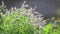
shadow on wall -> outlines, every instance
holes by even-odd
[[[41,13],[46,17],[44,18],[48,18],[53,16],[57,16],[56,13],[56,6],[55,5],[56,1],[54,0],[26,0],[28,4],[32,7],[37,6],[36,11],[39,11],[37,12]],[[8,9],[12,8],[10,7],[15,7],[19,8],[23,2],[25,0],[6,0],[8,1],[4,0],[5,3]]]

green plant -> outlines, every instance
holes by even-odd
[[[4,4],[3,2],[3,4],[0,8],[0,9],[2,13],[2,15],[0,17],[0,24],[1,22],[0,27],[0,34],[34,34],[35,30],[37,32],[38,29],[35,29],[37,28],[32,25],[33,19],[29,18],[26,14],[25,16],[26,12],[26,10],[22,9],[18,9],[10,11],[13,13],[11,14],[6,14],[6,8]],[[18,10],[18,12],[15,11]]]
[[[22,9],[22,8],[20,8],[15,10],[14,9],[11,11],[11,13],[8,14],[6,14],[6,11],[7,11],[5,5],[4,5],[4,2],[3,5],[0,7],[0,10],[2,12],[2,15],[0,14],[0,34],[60,34],[60,21],[59,18],[57,19],[58,22],[57,22],[57,25],[56,26],[53,26],[53,23],[55,21],[55,18],[53,17],[51,18],[51,22],[49,22],[49,24],[46,25],[45,28],[41,29],[39,27],[36,27],[33,24],[36,21],[32,18],[28,17],[33,14],[30,12],[30,14],[27,11],[26,9]],[[45,20],[46,23],[46,20]],[[38,20],[37,20],[38,21]],[[40,21],[39,21],[40,22]],[[37,22],[38,23],[38,22]],[[38,26],[39,26],[39,25]]]
[[[43,29],[42,33],[47,34],[60,34],[60,25],[58,25],[54,27],[52,23],[49,24],[45,26],[47,27],[43,28]]]
[[[6,15],[7,14],[2,15],[3,21],[1,25],[0,26],[0,30],[1,34],[33,34],[35,30],[36,31],[37,30],[36,27],[33,26],[30,21],[32,21],[29,17],[25,16],[20,15],[22,14],[16,13],[14,11],[14,13]]]

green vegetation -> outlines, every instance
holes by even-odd
[[[10,15],[5,18],[4,19],[5,14],[3,17],[3,21],[1,25],[0,26],[0,30],[1,34],[4,34],[2,33],[7,34],[33,34],[35,29],[35,26],[34,28],[30,22],[29,23],[30,19],[29,18],[25,16],[21,16],[20,14],[20,16],[15,14],[14,15]]]
[[[0,26],[0,34],[33,34],[35,30],[37,30],[35,26],[34,28],[32,24],[31,23],[31,19],[29,17],[25,16],[19,15],[19,13],[12,13],[14,14],[10,14],[6,15],[7,14],[1,15],[2,17],[0,20],[1,20],[3,21],[1,22],[0,23],[1,23]],[[2,19],[3,19],[4,20],[2,20]]]
[[[34,20],[26,15],[24,15],[28,13],[25,13],[26,11],[20,8],[20,9],[18,9],[18,11],[17,10],[12,10],[12,13],[11,14],[9,13],[9,14],[4,13],[6,12],[6,7],[3,6],[3,8],[2,7],[0,7],[0,12],[2,12],[2,14],[0,14],[0,34],[60,34],[60,21],[59,18],[57,20],[58,21],[56,26],[53,23],[55,19],[56,18],[52,17],[51,21],[49,22],[49,24],[47,24],[43,29],[40,29],[39,27],[35,27],[35,26],[33,26],[33,24],[32,24]],[[23,15],[21,13],[24,13]],[[17,11],[17,12],[16,11]]]

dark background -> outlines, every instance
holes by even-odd
[[[57,13],[56,9],[59,8],[60,8],[60,0],[26,0],[29,5],[33,7],[36,6],[37,6],[36,11],[38,11],[38,12],[43,14],[45,18],[49,18],[53,16],[57,17],[57,15],[56,11]],[[1,1],[5,1],[4,2],[8,9],[12,8],[10,7],[15,7],[19,8],[23,2],[24,0],[0,0],[0,5],[1,3]]]

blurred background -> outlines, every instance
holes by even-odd
[[[48,18],[55,16],[53,17],[59,17],[60,15],[60,0],[25,0],[27,1],[28,4],[32,7],[37,6],[36,11],[44,15],[45,19]],[[24,1],[26,1],[24,0],[0,0],[0,4],[1,6],[1,1],[5,1],[4,2],[8,9],[12,8],[10,7],[15,7],[20,8],[23,2]]]

